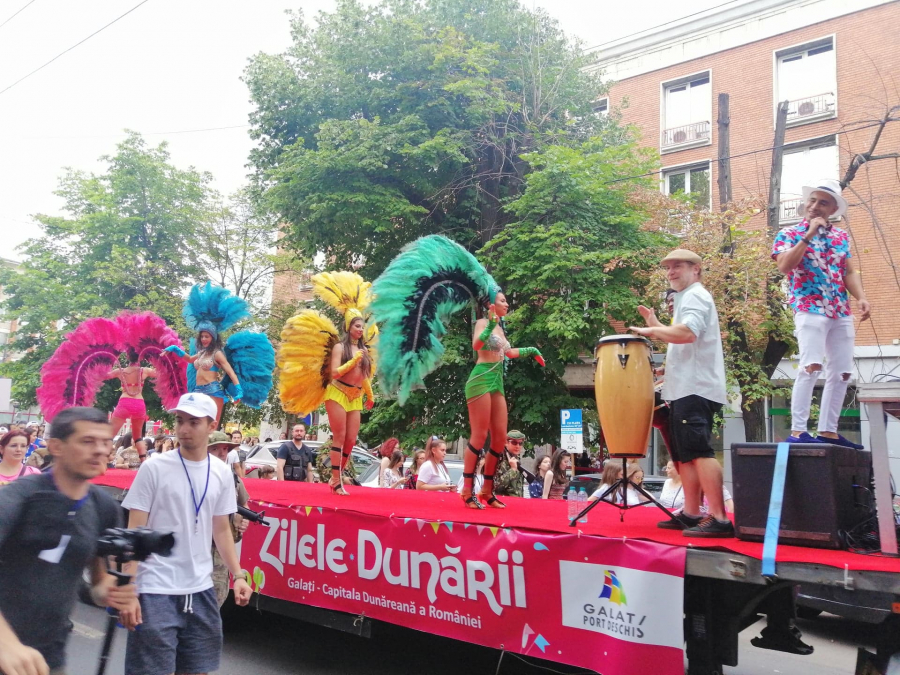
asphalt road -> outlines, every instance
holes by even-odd
[[[586,672],[552,663],[529,660],[528,665],[514,655],[506,654],[498,667],[501,652],[377,622],[369,639],[274,615],[261,615],[245,609],[226,624],[224,654],[219,675],[284,675],[296,673],[311,675],[397,675],[403,673],[426,673],[430,675],[521,675],[547,673],[541,667],[549,667],[560,673],[581,673]],[[815,621],[799,621],[805,640],[815,647],[815,654],[805,657],[754,648],[748,643],[764,625],[752,626],[741,634],[739,666],[725,669],[726,675],[769,675],[775,673],[795,675],[848,675],[855,671],[857,645],[870,647],[871,628],[829,615],[823,615]],[[67,672],[71,675],[89,675],[96,672],[107,616],[100,610],[79,605],[73,617],[75,628],[69,642]],[[118,629],[107,671],[108,675],[122,675],[124,663],[125,633]]]

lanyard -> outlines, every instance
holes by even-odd
[[[79,510],[86,502],[90,496],[90,487],[87,493],[84,497],[77,500],[70,500],[72,503],[67,513],[67,517],[69,521],[73,520]],[[55,488],[59,492],[65,496],[59,489],[58,484],[57,486],[55,478],[52,468],[48,472]]]
[[[199,514],[208,492],[210,476],[210,462],[209,455],[207,455],[207,469],[206,484],[202,495],[198,504],[191,479],[182,455],[179,449],[178,454],[190,487],[192,499],[195,510],[195,524],[194,533],[197,534],[199,527]]]

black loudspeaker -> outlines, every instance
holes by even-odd
[[[846,547],[838,532],[851,529],[871,512],[871,452],[828,444],[813,443],[809,444],[790,444],[778,543],[811,547],[836,549]],[[741,540],[763,541],[768,514],[777,445],[764,443],[734,443],[732,447],[732,473],[734,493],[736,535]]]

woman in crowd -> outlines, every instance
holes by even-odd
[[[666,471],[667,479],[664,484],[658,501],[665,507],[676,513],[680,512],[684,506],[684,494],[682,482],[673,462],[669,461],[666,466]]]
[[[566,451],[559,449],[554,452],[551,461],[551,469],[545,474],[543,495],[543,499],[562,500],[569,482],[568,476],[568,472],[571,465],[570,456]]]
[[[534,479],[529,485],[529,497],[539,499],[543,498],[545,479],[551,468],[551,456],[548,454],[542,454],[536,458],[534,466]]]
[[[380,463],[378,485],[381,487],[391,487],[383,481],[385,472],[392,461],[395,450],[400,450],[399,440],[393,437],[384,441],[379,448],[379,454],[381,458]]]
[[[40,473],[39,469],[24,465],[24,461],[29,445],[29,437],[26,433],[18,431],[9,431],[0,440],[0,486],[13,482],[22,476]]]
[[[592,495],[590,495],[588,501],[594,501],[598,499],[618,480],[622,478],[622,464],[615,460],[607,461],[603,469],[601,483]],[[605,501],[614,502],[614,495],[608,495]]]
[[[405,456],[400,449],[395,449],[390,457],[381,477],[381,487],[388,488],[402,488],[408,479],[400,476],[405,458]]]
[[[407,468],[404,477],[408,479],[405,484],[405,488],[415,490],[420,469],[425,460],[426,456],[425,451],[414,447],[411,466]]]
[[[116,461],[121,451],[126,449],[132,446],[132,433],[125,433],[115,442],[111,451],[110,458],[108,464],[108,468],[115,468]]]
[[[456,491],[456,485],[451,482],[449,471],[444,462],[446,454],[446,441],[433,435],[427,442],[425,450],[425,460],[420,469],[416,483],[416,490],[435,491]]]
[[[483,455],[476,464],[475,473],[475,479],[473,484],[475,493],[480,492],[483,486],[484,476],[484,470],[487,456]],[[457,490],[460,491],[464,488],[464,477],[460,476],[457,485]]]
[[[589,496],[588,501],[596,501],[609,489],[611,485],[622,478],[622,466],[616,461],[608,461],[603,473],[603,482],[594,493]],[[645,502],[649,500],[633,487],[629,485],[626,490],[622,485],[613,493],[607,495],[604,501],[619,504],[625,503],[625,497],[627,493],[627,504],[631,505]],[[639,464],[635,462],[627,464],[627,478],[636,484],[641,485],[643,480],[644,474]]]
[[[257,470],[257,478],[265,480],[276,480],[277,477],[275,468],[269,465],[262,465]]]

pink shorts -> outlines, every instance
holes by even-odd
[[[121,397],[115,409],[112,414],[114,418],[136,420],[134,419],[147,420],[148,418],[144,399]]]

